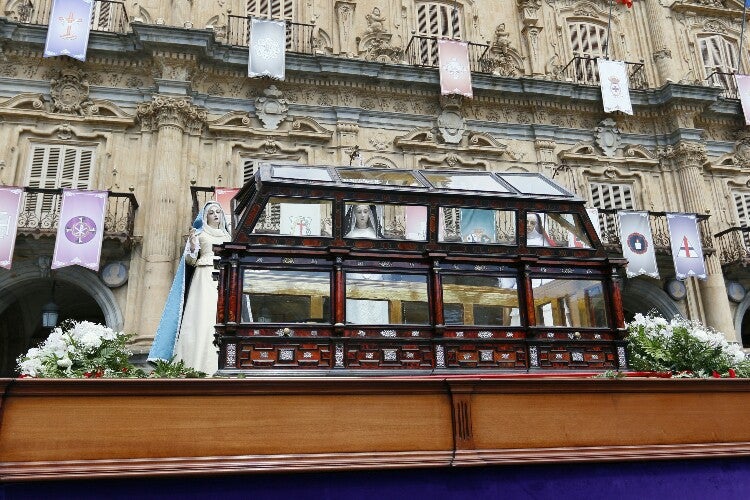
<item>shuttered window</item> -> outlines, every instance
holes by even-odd
[[[582,58],[576,59],[575,63],[576,81],[583,83],[597,83],[599,80],[596,59],[605,56],[607,41],[607,27],[589,22],[582,22],[576,21],[568,24],[570,35],[571,49],[574,56],[582,56]]]
[[[243,159],[242,172],[243,186],[249,182],[253,177],[255,173],[255,161],[250,159]]]
[[[246,5],[247,11],[247,16],[252,16],[275,19],[294,20],[294,0],[248,0]]]
[[[26,182],[26,186],[33,188],[44,188],[55,189],[60,188],[83,189],[90,189],[91,174],[94,158],[94,148],[63,145],[32,145],[30,163]],[[35,193],[28,193],[26,198],[25,211],[34,213],[41,219],[47,218],[58,211],[59,205],[59,196],[54,194]]]
[[[436,66],[438,62],[436,38],[442,38],[463,39],[463,25],[461,5],[451,2],[418,2],[416,6],[416,17],[417,21],[416,32],[418,37],[415,41],[420,64],[427,66]]]
[[[590,183],[590,189],[593,208],[594,207],[601,210],[631,210],[635,209],[632,193],[632,186],[625,184]],[[618,233],[617,214],[599,212],[599,223],[601,230],[601,238],[603,242],[616,241],[619,236]]]
[[[736,41],[727,39],[721,35],[714,35],[706,37],[699,38],[699,45],[706,78],[711,85],[718,85],[729,91],[733,91],[736,96],[736,85],[733,74],[738,68]]]

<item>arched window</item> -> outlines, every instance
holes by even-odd
[[[709,84],[714,85],[719,85],[736,96],[736,85],[733,74],[737,71],[738,67],[737,48],[737,42],[726,38],[718,34],[699,38],[699,45],[706,78]]]
[[[583,83],[597,83],[599,79],[595,60],[600,57],[604,57],[607,51],[608,34],[606,26],[584,21],[575,21],[568,24],[570,36],[571,50],[574,58],[575,81]]]
[[[590,188],[591,199],[593,207],[599,209],[599,222],[601,233],[601,238],[603,242],[617,240],[618,236],[617,210],[632,210],[636,208],[633,200],[632,187],[630,184],[617,184],[611,183],[591,182],[589,186]]]
[[[414,42],[416,46],[416,64],[428,66],[434,66],[438,65],[437,45],[436,39],[443,38],[463,39],[463,19],[462,6],[454,2],[417,2],[416,7],[416,38]]]
[[[294,0],[247,0],[246,9],[247,16],[251,16],[275,19],[294,20]]]

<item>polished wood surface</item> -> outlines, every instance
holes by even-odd
[[[194,380],[3,380],[0,428],[0,481],[48,478],[173,474],[211,474],[247,471],[439,466],[503,463],[648,459],[750,455],[750,426],[745,425],[741,409],[750,406],[750,382],[743,380],[600,379],[584,378],[484,378],[438,376],[411,378],[273,378]]]

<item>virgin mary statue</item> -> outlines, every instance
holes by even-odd
[[[213,342],[218,294],[217,285],[212,276],[214,265],[213,245],[230,241],[230,236],[224,213],[217,202],[211,201],[206,204],[198,215],[190,231],[183,255],[180,261],[148,359],[152,361],[159,359],[169,360],[173,357],[177,360],[183,360],[186,365],[210,375],[218,370],[218,357]],[[185,264],[196,267],[186,295]]]

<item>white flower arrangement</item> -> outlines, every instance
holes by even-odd
[[[53,330],[46,340],[17,359],[19,374],[24,377],[65,378],[82,377],[86,378],[139,376],[139,371],[130,363],[129,358],[131,354],[126,345],[131,336],[96,323],[84,321],[80,322],[66,322]]]
[[[653,314],[644,315],[636,314],[632,322],[628,323],[628,344],[630,367],[635,370],[644,371],[667,372],[684,377],[745,377],[750,375],[750,364],[739,344],[728,342],[724,335],[696,321],[691,321],[678,316],[669,321]]]

